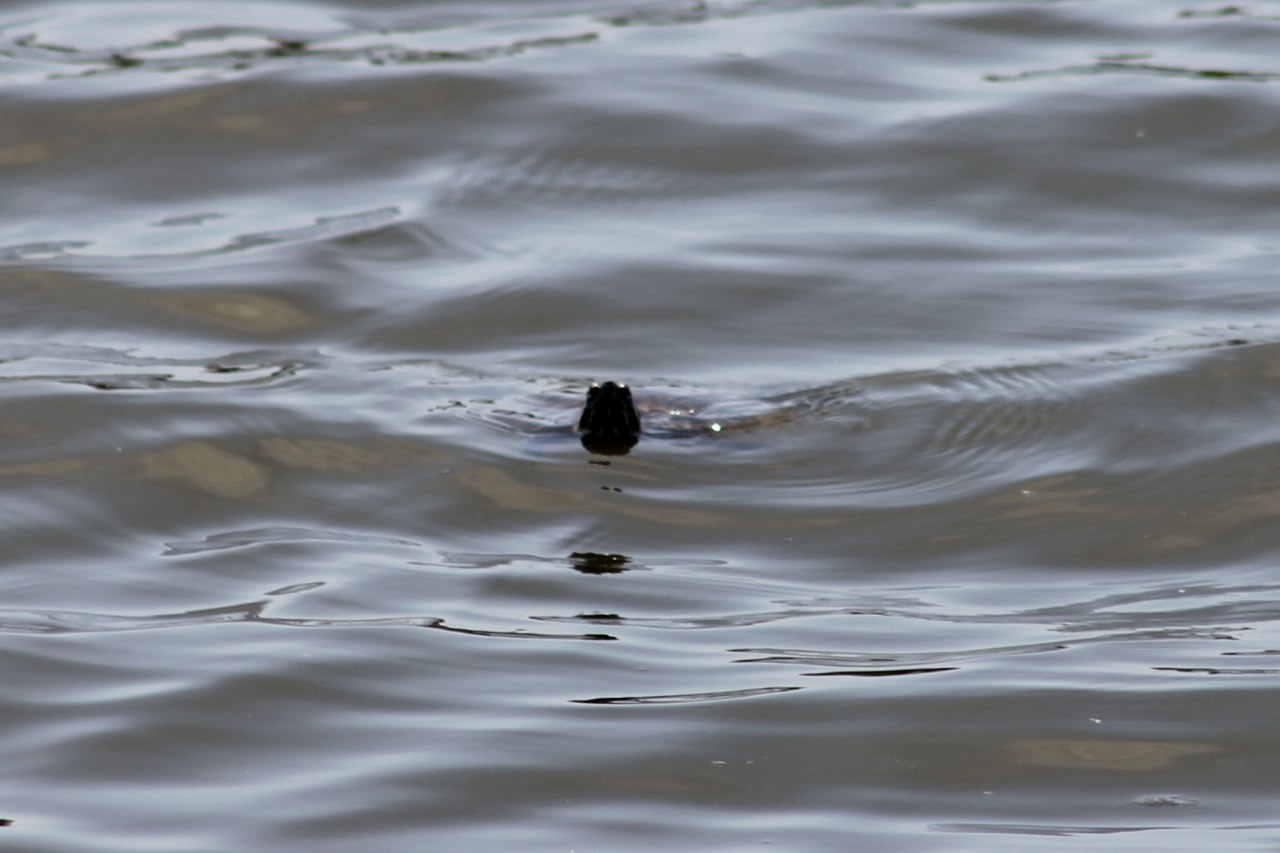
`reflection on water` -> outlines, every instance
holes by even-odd
[[[763,687],[740,690],[703,693],[646,696],[604,697],[588,699],[572,700],[577,703],[595,705],[651,705],[680,704],[750,698],[765,695],[790,692],[801,689],[797,687]]]
[[[1159,808],[1164,807],[1176,807],[1194,805],[1198,802],[1192,798],[1174,794],[1156,794],[1154,795],[1145,795],[1134,799],[1135,804]]]
[[[336,531],[313,530],[298,528],[273,527],[213,534],[199,540],[166,543],[164,554],[172,556],[246,547],[268,543],[311,541],[363,542],[412,546],[419,546],[419,542]],[[290,587],[289,592],[300,592],[315,588],[320,584],[305,584],[300,587]],[[281,591],[274,591],[273,595],[286,594]]]
[[[1069,768],[1091,768],[1128,771],[1163,769],[1194,756],[1203,756],[1217,752],[1221,749],[1210,744],[1137,741],[1075,740],[1044,739],[1040,740],[1021,740],[1010,744],[1019,760],[1030,764]]]
[[[178,480],[189,486],[221,497],[243,499],[267,488],[269,479],[263,468],[244,457],[226,451],[204,442],[188,442],[165,451],[144,456],[140,460],[145,478]]]
[[[43,142],[28,142],[19,144],[8,145],[0,147],[0,166],[15,166],[28,165],[41,162],[47,159],[50,153],[48,148]]]
[[[432,617],[405,617],[351,620],[285,618],[264,616],[263,611],[268,602],[260,601],[182,613],[131,617],[108,614],[58,611],[0,611],[0,632],[56,634],[67,633],[93,633],[166,629],[237,622],[251,622],[274,626],[318,629],[323,628],[389,628],[396,627],[429,628],[447,632],[480,637],[533,639],[582,640],[615,640],[613,636],[601,633],[572,634],[539,632],[485,630],[447,625],[443,619]]]
[[[240,294],[235,296],[169,295],[155,298],[156,304],[172,312],[201,318],[236,329],[256,333],[264,333],[290,331],[310,324],[304,312],[282,299],[260,295]]]
[[[377,451],[343,442],[320,439],[303,439],[270,438],[260,441],[260,451],[266,456],[288,467],[301,468],[317,471],[353,474],[366,471],[385,461],[385,457]]]

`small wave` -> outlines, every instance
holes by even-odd
[[[509,20],[497,27],[482,23],[444,28],[344,27],[338,24],[304,31],[214,24],[177,30],[172,36],[151,41],[97,49],[43,40],[38,33],[26,33],[10,38],[0,51],[31,66],[46,69],[48,79],[107,75],[160,73],[239,74],[262,69],[340,63],[360,63],[371,67],[448,62],[472,62],[512,57],[531,51],[589,43],[599,38],[600,25],[584,18],[527,19],[523,34],[511,37]]]
[[[0,609],[0,633],[29,634],[82,634],[169,629],[230,623],[252,623],[290,628],[331,629],[366,628],[428,628],[451,633],[490,638],[584,640],[614,640],[612,635],[597,633],[570,634],[460,627],[446,623],[443,618],[426,616],[382,617],[359,619],[319,619],[270,617],[263,614],[269,600],[262,600],[232,605],[173,613],[135,616],[75,611],[23,609]]]
[[[269,527],[235,531],[210,535],[201,540],[179,541],[167,543],[163,555],[172,556],[231,550],[265,544],[275,544],[308,541],[320,541],[400,545],[419,548],[421,543],[399,538],[343,532],[290,527]]]
[[[311,355],[256,351],[231,353],[211,358],[171,358],[137,355],[131,350],[106,347],[34,343],[0,345],[0,383],[36,383],[49,382],[84,385],[99,390],[146,390],[267,385],[293,376],[310,363]]]
[[[655,705],[700,703],[748,698],[759,696],[798,691],[800,687],[789,686],[785,687],[764,687],[725,691],[655,695],[604,697],[570,700],[574,704],[610,705]]]

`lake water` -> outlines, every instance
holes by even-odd
[[[1280,850],[1280,755],[1274,721],[1280,678],[1280,2],[823,2],[816,0],[453,2],[0,3],[0,658],[0,844],[16,851],[985,851]],[[693,410],[705,432],[649,433],[625,456],[589,454],[568,430],[589,382],[629,382],[643,406]]]

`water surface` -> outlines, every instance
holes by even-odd
[[[0,816],[6,849],[39,851],[408,850],[1061,850],[1261,850],[1280,844],[1271,715],[1277,682],[1280,299],[1273,284],[1280,224],[1278,3],[1226,6],[1131,2],[386,2],[376,3],[7,3],[0,6],[0,439],[0,647],[8,664],[0,713]],[[624,457],[589,455],[567,430],[586,384],[607,378],[735,425],[719,435],[647,436]]]

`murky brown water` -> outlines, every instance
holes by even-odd
[[[365,4],[24,3],[0,5],[0,515],[6,547],[0,570],[0,819],[4,849],[31,851],[430,850],[1261,850],[1280,846],[1273,722],[1280,643],[1280,295],[1273,270],[1280,244],[1280,3],[1222,7],[1153,3],[399,3]],[[566,428],[589,381],[628,381],[642,400],[725,430],[652,429],[626,457],[589,455]]]

